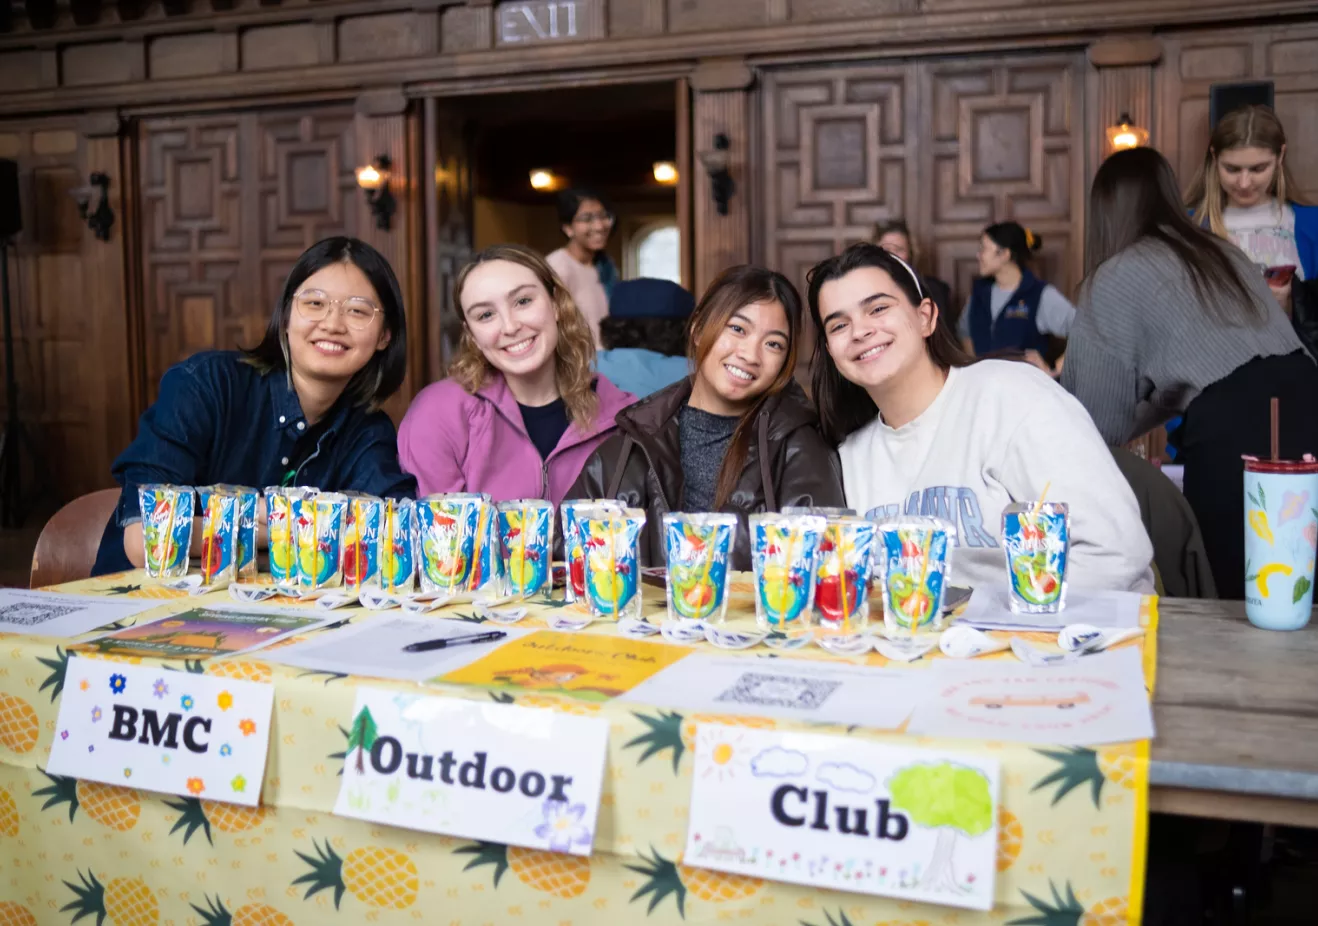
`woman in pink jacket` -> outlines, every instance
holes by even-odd
[[[576,479],[586,459],[614,430],[614,415],[636,400],[593,372],[594,342],[588,325],[565,288],[538,254],[521,246],[501,245],[484,250],[457,275],[453,298],[461,313],[463,328],[457,356],[450,365],[448,378],[424,388],[414,399],[399,428],[399,456],[403,469],[416,477],[420,494],[481,491],[498,500],[540,496],[558,504]]]

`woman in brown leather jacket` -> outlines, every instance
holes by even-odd
[[[617,498],[629,506],[646,509],[648,517],[640,554],[645,564],[663,564],[662,517],[667,512],[730,512],[740,515],[740,526],[732,560],[734,569],[750,569],[747,515],[788,506],[843,506],[844,498],[836,453],[820,434],[814,410],[793,377],[802,322],[801,297],[783,275],[757,267],[738,266],[725,271],[711,285],[690,319],[688,346],[694,374],[621,412],[615,420],[619,432],[599,447],[586,464],[567,498]]]

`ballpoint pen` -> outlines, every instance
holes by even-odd
[[[504,631],[493,631],[489,632],[454,638],[447,638],[424,641],[410,644],[402,649],[406,652],[423,652],[467,644],[471,644],[496,641],[505,638],[508,634]]]

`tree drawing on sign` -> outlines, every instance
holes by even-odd
[[[354,718],[347,746],[348,751],[357,750],[356,770],[360,773],[364,773],[364,758],[366,753],[374,747],[378,734],[378,729],[375,721],[368,707],[363,706]]]
[[[921,889],[947,893],[968,893],[972,888],[959,882],[954,869],[954,853],[958,833],[972,838],[987,832],[993,824],[993,803],[987,778],[978,770],[945,762],[934,764],[918,764],[899,769],[887,783],[893,807],[905,811],[916,825],[938,830],[934,853],[919,884]]]

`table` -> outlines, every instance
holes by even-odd
[[[691,778],[690,739],[700,721],[791,730],[805,725],[762,718],[688,714],[635,704],[587,703],[538,692],[494,693],[468,686],[430,684],[425,691],[441,697],[510,700],[520,705],[601,717],[610,723],[607,770],[594,856],[584,859],[403,830],[332,816],[357,685],[416,691],[414,684],[303,672],[251,656],[169,668],[273,682],[275,710],[262,807],[255,810],[84,782],[51,782],[41,769],[54,731],[61,650],[52,640],[15,636],[0,642],[0,923],[69,923],[80,910],[106,911],[110,926],[241,926],[376,922],[386,924],[437,922],[457,926],[551,923],[560,926],[752,922],[760,926],[876,926],[880,924],[995,924],[1045,915],[1105,924],[1137,921],[1142,902],[1149,745],[1136,742],[1091,750],[1039,749],[1007,743],[916,738],[914,744],[996,757],[1004,767],[997,856],[996,909],[986,914],[716,873],[681,865]],[[62,591],[159,599],[161,608],[139,616],[139,622],[203,603],[229,602],[225,592],[194,600],[153,585],[137,574],[76,582]],[[912,744],[902,732],[814,725],[819,733]],[[344,618],[369,619],[369,612],[348,610]],[[812,649],[809,658],[832,658]]]
[[[1164,599],[1159,602],[1160,625],[1154,711],[1157,737],[1152,746],[1150,773],[1150,809],[1174,814],[1318,827],[1318,621],[1293,634],[1257,630],[1245,620],[1243,602]]]

